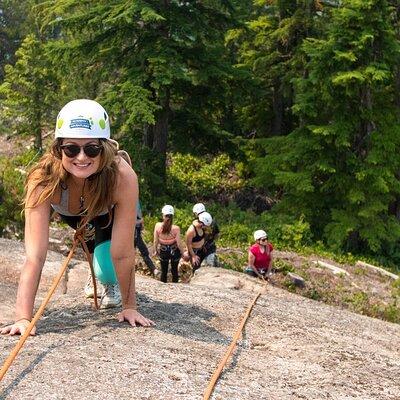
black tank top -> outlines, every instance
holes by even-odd
[[[191,225],[193,226],[196,233],[196,235],[192,238],[192,242],[201,242],[199,241],[203,240],[204,236],[204,230],[202,234],[203,235],[199,235],[199,234],[194,224]]]

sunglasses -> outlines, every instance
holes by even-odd
[[[263,238],[258,239],[261,241],[265,241],[268,239],[265,237]]]
[[[72,158],[77,156],[80,152],[82,148],[85,154],[85,155],[91,158],[97,157],[101,152],[103,148],[101,145],[95,144],[87,144],[83,146],[80,146],[76,144],[66,144],[60,146],[64,153],[68,158]]]

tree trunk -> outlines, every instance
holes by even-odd
[[[154,125],[149,125],[145,128],[143,137],[145,145],[152,149],[157,159],[154,166],[155,167],[155,171],[163,180],[165,183],[166,169],[166,158],[168,139],[168,130],[170,109],[169,105],[170,99],[170,92],[169,88],[166,88],[164,97],[161,102],[161,110],[156,115],[156,121]]]
[[[272,133],[274,135],[282,135],[283,131],[283,121],[284,105],[284,101],[280,83],[278,81],[273,88],[273,110]]]
[[[35,116],[33,123],[34,144],[35,151],[36,150],[42,152],[43,149],[42,144],[42,130],[41,121],[42,119],[40,110],[37,110],[34,112]],[[35,103],[38,104],[40,103]]]

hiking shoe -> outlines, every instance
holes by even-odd
[[[155,268],[153,272],[153,277],[157,279],[161,276],[161,271],[156,268]]]
[[[103,308],[111,308],[120,306],[122,304],[122,300],[120,291],[118,283],[114,284],[109,284],[103,285],[104,289],[104,291],[101,297],[100,303],[100,307]]]
[[[92,278],[90,273],[88,276],[88,278],[84,288],[84,293],[86,298],[93,298],[94,296],[94,290]],[[104,288],[102,284],[96,279],[97,297],[101,297],[104,291]]]

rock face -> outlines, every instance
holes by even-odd
[[[85,264],[76,262],[70,271],[66,294],[61,289],[57,292],[38,326],[38,336],[29,338],[0,385],[0,398],[9,400],[32,399],[91,399],[200,399],[216,366],[222,357],[249,303],[260,286],[257,281],[231,271],[200,268],[191,284],[165,284],[150,278],[138,276],[136,285],[139,310],[157,323],[154,328],[132,328],[115,320],[115,310],[94,311],[82,293],[87,271]],[[372,400],[400,398],[400,326],[358,315],[297,296],[269,285],[266,293],[259,298],[246,325],[243,337],[216,386],[212,399],[264,399],[275,400],[316,399],[347,399]],[[19,243],[0,240],[1,281],[0,285],[1,323],[11,319],[15,293],[16,272],[23,261],[23,246]],[[43,295],[62,261],[60,255],[49,253],[49,263],[45,265],[39,296]],[[0,362],[3,362],[17,341],[16,337],[1,336],[0,341]]]

